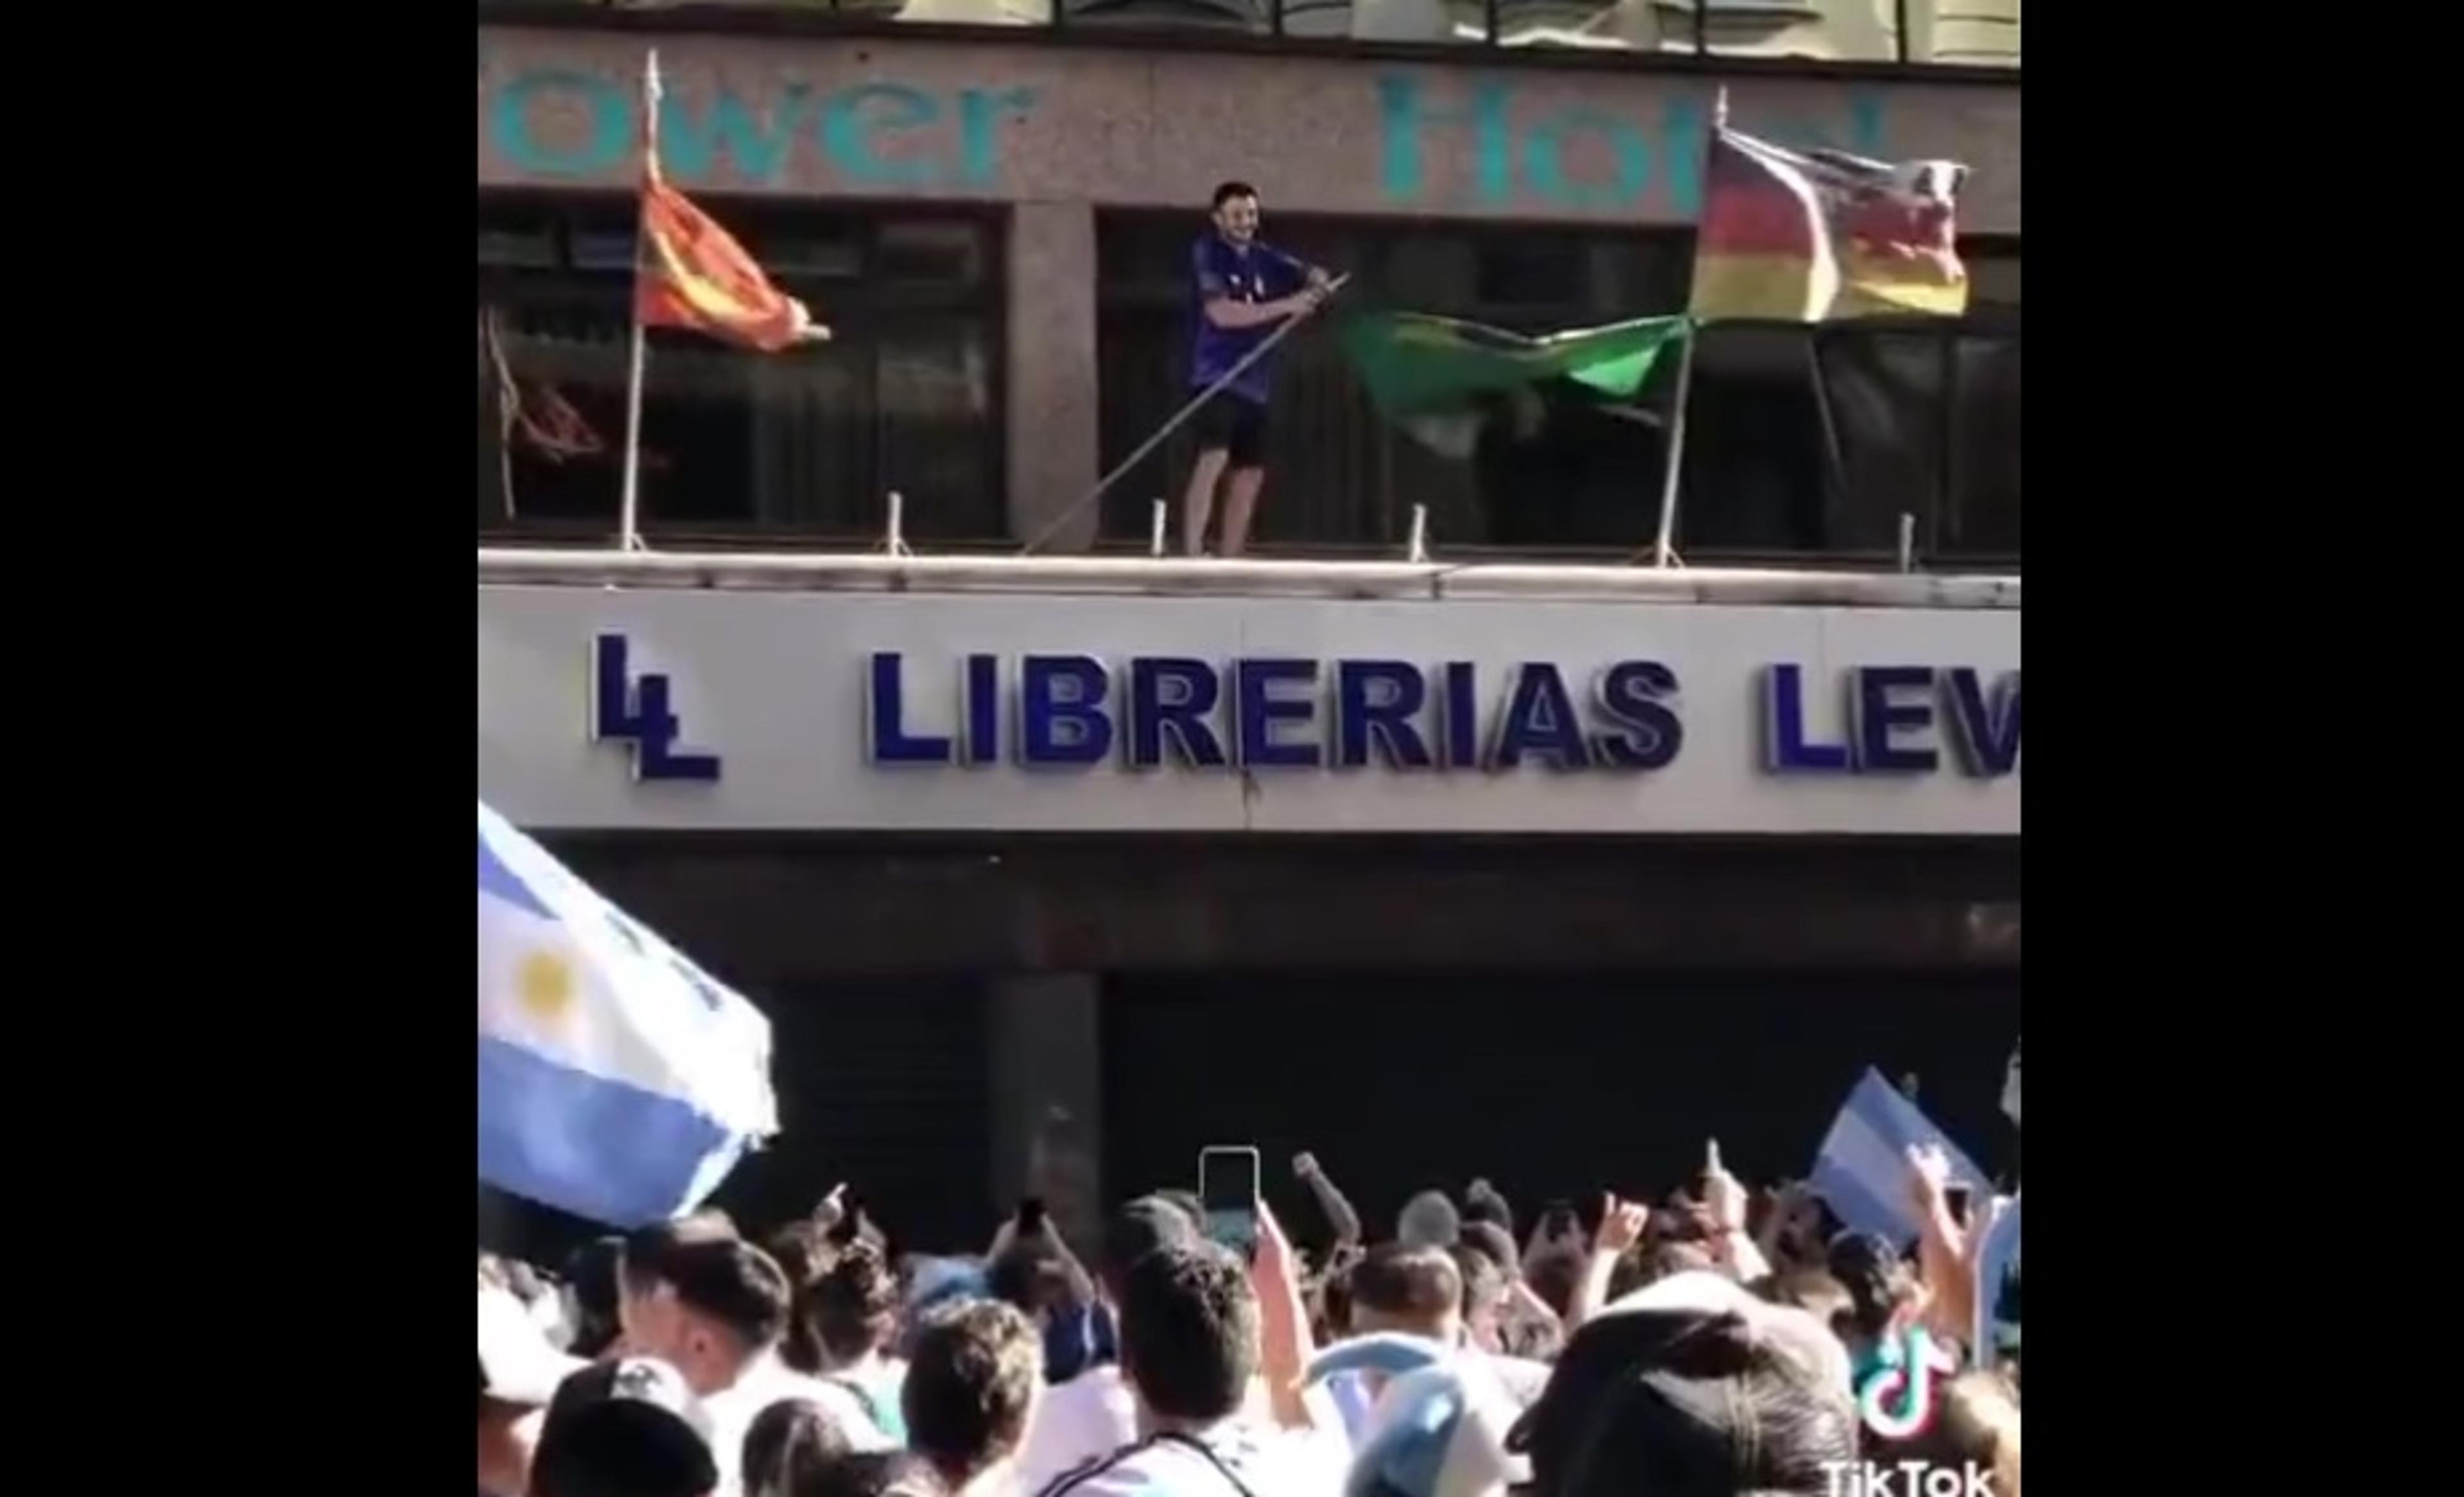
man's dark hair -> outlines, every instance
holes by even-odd
[[[1329,1273],[1319,1288],[1319,1303],[1324,1331],[1328,1336],[1340,1337],[1350,1334],[1353,1322],[1353,1296],[1350,1278],[1356,1268],[1356,1262]]]
[[[1349,1290],[1352,1309],[1420,1322],[1432,1322],[1461,1309],[1465,1292],[1462,1266],[1447,1248],[1384,1244],[1371,1249],[1349,1272]]]
[[[900,1294],[895,1278],[880,1252],[869,1244],[859,1242],[842,1250],[805,1296],[806,1322],[814,1338],[833,1363],[850,1362],[888,1343],[896,1327]]]
[[[678,1248],[693,1244],[734,1240],[737,1235],[732,1221],[723,1214],[713,1210],[637,1229],[623,1237],[620,1260],[621,1285],[629,1292],[645,1295],[669,1279],[664,1267],[668,1256]]]
[[[1210,206],[1213,210],[1221,210],[1226,203],[1240,198],[1255,199],[1260,196],[1258,190],[1248,183],[1237,180],[1221,182],[1214,190]]]
[[[1206,1213],[1201,1200],[1196,1192],[1179,1188],[1168,1188],[1155,1192],[1152,1199],[1163,1201],[1179,1211],[1195,1231],[1202,1234],[1206,1225]]]
[[[764,1238],[761,1245],[781,1266],[792,1284],[802,1285],[819,1277],[827,1267],[833,1256],[832,1250],[820,1224],[807,1218],[783,1224]]]
[[[1260,1307],[1244,1266],[1229,1252],[1208,1242],[1159,1249],[1143,1256],[1128,1272],[1120,1311],[1121,1369],[1144,1404],[1154,1413],[1174,1420],[1214,1420],[1229,1417],[1243,1405],[1260,1358]]]
[[[1097,1270],[1107,1292],[1117,1305],[1122,1299],[1129,1268],[1147,1254],[1163,1247],[1191,1245],[1202,1240],[1202,1212],[1195,1215],[1166,1193],[1133,1200],[1120,1208],[1106,1226]]]
[[[741,1489],[750,1497],[787,1497],[810,1488],[826,1467],[846,1455],[849,1447],[846,1434],[817,1404],[803,1398],[784,1398],[771,1404],[755,1418],[744,1436],[741,1452]]]
[[[971,1301],[929,1314],[920,1327],[899,1395],[910,1448],[926,1459],[950,1486],[958,1486],[1014,1451],[1023,1443],[1033,1400],[1042,1380],[1044,1350],[1040,1333],[1016,1308],[997,1301]]]
[[[1082,1274],[1074,1272],[1069,1260],[1046,1243],[1023,1242],[1012,1244],[986,1267],[986,1286],[991,1297],[1018,1309],[1034,1323],[1044,1324],[1054,1314],[1070,1311],[1084,1305],[1090,1296]]]
[[[681,1244],[666,1250],[659,1260],[658,1275],[683,1306],[729,1329],[751,1352],[765,1348],[779,1339],[787,1323],[791,1295],[786,1276],[770,1255],[741,1240],[732,1238]]]
[[[1891,1243],[1873,1233],[1846,1233],[1835,1240],[1827,1251],[1827,1265],[1831,1275],[1845,1290],[1854,1304],[1849,1323],[1854,1334],[1869,1339],[1878,1338],[1887,1331],[1898,1311],[1915,1292],[1915,1277]]]

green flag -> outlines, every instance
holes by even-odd
[[[1379,412],[1447,455],[1468,456],[1493,396],[1529,402],[1536,386],[1551,381],[1567,381],[1595,395],[1613,400],[1630,399],[1643,385],[1661,352],[1686,336],[1689,320],[1682,316],[1655,318],[1531,337],[1465,321],[1419,314],[1382,312],[1359,314],[1345,322],[1340,341]]]

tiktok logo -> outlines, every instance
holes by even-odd
[[[1906,1439],[1925,1429],[1934,1417],[1938,1383],[1958,1371],[1959,1359],[1956,1352],[1934,1341],[1923,1327],[1914,1327],[1902,1337],[1884,1339],[1878,1349],[1881,1364],[1865,1379],[1856,1395],[1859,1415],[1868,1429],[1886,1440]]]

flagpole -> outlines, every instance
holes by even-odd
[[[1674,395],[1657,531],[1653,548],[1654,565],[1662,569],[1678,563],[1674,542],[1696,351],[1702,324],[1689,319],[1685,346],[1682,353]],[[1707,182],[1710,161],[1717,148],[1717,135],[1727,123],[1727,90],[1723,84],[1716,93],[1712,128],[1705,147],[1705,176]],[[1696,265],[1701,261],[1699,214]]]
[[[1666,445],[1664,473],[1654,551],[1654,565],[1664,568],[1675,563],[1674,533],[1687,427],[1687,414],[1700,325],[1689,320],[1673,396],[1673,413]]]
[[[643,81],[643,175],[636,190],[637,210],[634,276],[629,295],[630,334],[627,393],[626,436],[622,467],[619,548],[628,552],[643,549],[639,534],[640,437],[647,356],[646,327],[641,313],[641,286],[648,237],[646,211],[649,183],[655,178],[658,120],[661,87],[656,48],[647,54]]]
[[[1311,308],[1286,319],[1216,381],[1202,388],[1172,415],[1135,450],[1097,481],[1096,485],[1028,539],[1019,554],[1031,556],[1149,455],[1210,400],[1265,356],[1317,309]],[[1325,291],[1329,299],[1353,278],[1347,272],[1331,279]]]

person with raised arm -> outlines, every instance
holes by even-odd
[[[1243,181],[1220,184],[1213,193],[1209,227],[1193,244],[1190,265],[1193,315],[1188,387],[1211,392],[1195,419],[1199,448],[1183,506],[1183,548],[1192,557],[1203,555],[1218,485],[1225,487],[1220,555],[1238,558],[1244,551],[1264,480],[1271,355],[1260,351],[1280,324],[1316,310],[1330,291],[1331,276],[1261,239],[1259,190]]]

